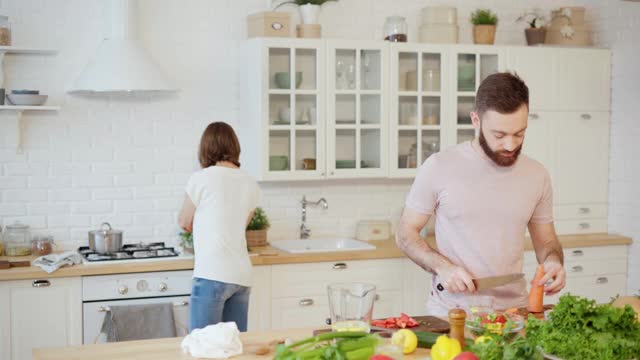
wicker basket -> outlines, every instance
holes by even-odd
[[[266,246],[268,244],[267,239],[267,230],[265,229],[263,230],[250,230],[246,231],[246,236],[247,246],[252,247],[262,246]]]

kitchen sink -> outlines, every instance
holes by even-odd
[[[282,240],[270,242],[271,246],[286,252],[293,253],[305,253],[328,252],[372,250],[376,248],[375,246],[361,241],[345,238],[330,238],[328,239],[310,239],[288,240]]]

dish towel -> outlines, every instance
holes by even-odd
[[[113,342],[162,338],[176,337],[176,332],[174,320],[173,303],[161,303],[159,304],[124,305],[122,306],[110,306],[110,310],[106,312],[101,331],[107,336],[107,342]]]
[[[192,357],[205,358],[226,359],[232,356],[243,354],[243,346],[239,336],[239,331],[235,322],[222,322],[199,329],[195,329],[183,339],[181,346],[184,352],[188,352]]]
[[[82,259],[81,255],[74,251],[70,251],[57,254],[50,254],[38,257],[33,261],[32,265],[38,266],[46,272],[51,273],[55,271],[59,268],[66,265],[73,265],[82,263]]]

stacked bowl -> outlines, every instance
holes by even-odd
[[[428,6],[430,7],[425,7],[421,10],[422,20],[422,24],[419,30],[419,41],[425,43],[458,43],[457,11],[455,7],[443,6]]]

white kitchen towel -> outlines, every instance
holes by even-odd
[[[74,251],[63,252],[65,253],[56,254],[52,254],[41,256],[35,259],[31,264],[42,268],[46,273],[51,273],[55,271],[59,268],[65,265],[71,265],[78,264],[82,263],[82,259],[81,255]]]
[[[195,329],[183,339],[181,346],[184,352],[188,352],[191,356],[199,358],[206,358],[225,359],[233,356],[242,354],[243,350],[243,346],[239,336],[239,331],[235,322],[222,322],[199,329]]]

